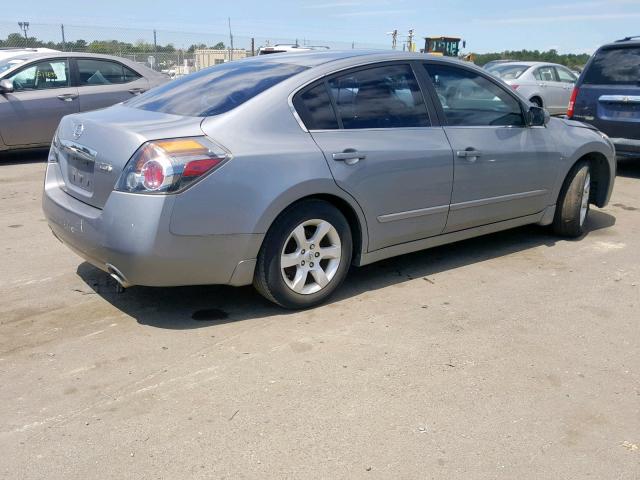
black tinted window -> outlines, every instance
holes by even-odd
[[[278,83],[306,69],[308,67],[270,62],[262,62],[251,60],[242,60],[214,66],[186,76],[151,90],[144,94],[127,101],[126,105],[147,110],[187,116],[211,116],[229,111]]]
[[[448,125],[457,126],[524,126],[520,104],[517,100],[502,88],[480,75],[469,70],[453,67],[429,64],[425,67],[436,89],[437,95],[445,114]]]
[[[329,82],[329,87],[337,106],[339,116],[345,129],[379,128],[422,127],[430,125],[428,114],[422,95],[410,66],[406,65],[391,65],[352,72],[342,76],[333,78]]]
[[[621,47],[601,50],[597,52],[585,74],[583,83],[590,84],[605,84],[636,85],[640,85],[640,47],[629,47],[625,48]]]
[[[311,88],[303,91],[295,96],[293,102],[297,112],[308,130],[327,129],[337,129],[338,125],[332,105],[324,83],[321,83]]]
[[[77,59],[77,63],[79,72],[79,83],[84,86],[91,85],[99,85],[122,84],[133,80],[134,78],[127,79],[126,72],[132,72],[120,63],[105,60],[91,59]]]

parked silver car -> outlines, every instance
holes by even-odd
[[[158,85],[167,82],[169,78],[142,65],[125,59],[103,55],[66,52],[27,52],[0,59],[0,150],[31,148],[50,145],[53,134],[62,117],[66,115],[110,106],[128,99]]]
[[[523,62],[516,61],[507,63],[495,64],[484,68],[504,81],[535,105],[545,108],[552,114],[566,114],[574,85],[578,77],[570,70],[562,65],[539,62]]]
[[[112,108],[64,117],[50,151],[43,197],[44,212],[54,235],[97,267],[110,273],[122,285],[170,286],[200,284],[254,285],[265,297],[287,308],[309,307],[326,299],[343,281],[351,265],[364,265],[389,257],[526,224],[552,225],[556,233],[574,237],[582,234],[590,202],[603,207],[610,197],[615,175],[614,149],[605,136],[585,124],[551,117],[483,70],[458,60],[406,53],[337,52],[332,51],[257,57],[219,65],[182,78]]]

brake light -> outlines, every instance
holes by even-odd
[[[134,193],[174,193],[183,190],[225,162],[230,156],[224,149],[205,137],[192,137],[151,141],[144,144],[138,149],[126,166],[116,186],[116,190]]]
[[[577,97],[579,89],[576,85],[573,90],[570,99],[567,111],[567,117],[571,119],[574,115],[575,111],[575,104]]]

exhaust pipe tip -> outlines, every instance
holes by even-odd
[[[113,279],[115,279],[119,286],[123,289],[130,287],[132,284],[128,282],[124,276],[117,268],[110,264],[106,264],[107,271]]]

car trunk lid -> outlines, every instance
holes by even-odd
[[[126,164],[140,146],[147,141],[159,139],[203,135],[200,125],[203,118],[195,117],[185,117],[127,107],[121,104],[107,109],[68,116],[62,120],[57,133],[57,145],[58,159],[63,179],[61,187],[65,192],[83,202],[101,209],[106,202]]]

